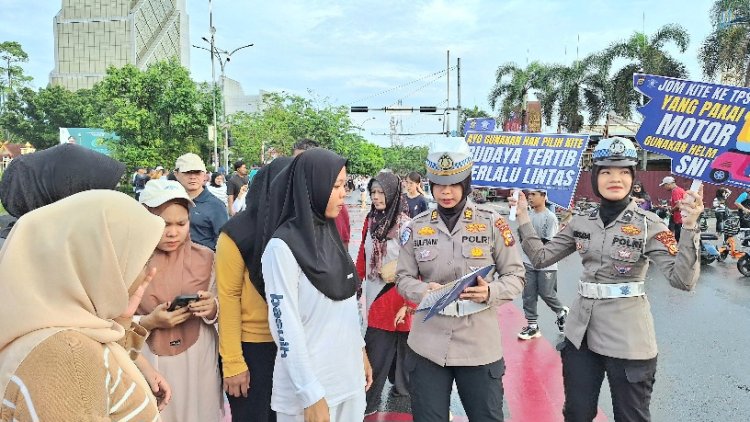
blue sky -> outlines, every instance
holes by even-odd
[[[269,90],[292,92],[336,104],[352,104],[379,107],[390,105],[399,100],[409,106],[446,104],[446,79],[429,78],[417,83],[410,82],[446,68],[446,50],[451,50],[452,66],[457,56],[461,58],[462,106],[489,109],[487,96],[494,83],[495,70],[501,64],[512,60],[522,66],[533,60],[551,63],[568,63],[643,29],[650,34],[666,23],[680,23],[690,32],[691,42],[687,53],[675,55],[686,64],[692,79],[703,79],[697,60],[698,47],[711,29],[708,13],[713,2],[705,0],[695,1],[539,0],[469,0],[463,1],[429,0],[324,1],[304,0],[259,1],[213,0],[217,45],[228,50],[252,42],[255,46],[236,53],[227,67],[227,76],[240,81],[247,93]],[[61,5],[60,0],[0,0],[0,41],[13,40],[21,42],[31,59],[25,66],[37,87],[47,85],[49,73],[54,68],[52,22]],[[191,44],[202,44],[201,37],[208,35],[208,0],[188,0]],[[353,115],[353,123],[363,125],[363,135],[383,145],[388,139],[370,133],[388,131],[388,116],[381,112]],[[414,115],[402,117],[404,131],[443,130],[437,116]],[[197,80],[210,80],[210,64],[208,52],[192,48],[190,61],[192,75]],[[451,106],[456,104],[455,72],[451,72]],[[382,95],[377,94],[405,84],[409,85]],[[450,125],[455,129],[455,116]]]

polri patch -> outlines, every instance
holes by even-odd
[[[621,229],[622,233],[629,235],[637,235],[641,233],[641,229],[634,225],[630,224],[628,225],[622,226]]]
[[[481,248],[477,247],[473,247],[470,252],[471,256],[476,258],[485,256],[484,255],[484,251]]]
[[[436,233],[435,229],[429,226],[425,226],[421,228],[420,228],[417,233],[422,236],[430,236],[435,234]]]
[[[472,224],[467,224],[465,227],[467,232],[473,233],[477,233],[481,232],[486,231],[487,227],[487,225],[486,224],[476,223],[470,223]]]
[[[665,245],[669,253],[674,256],[678,253],[678,248],[676,239],[673,233],[669,231],[663,231],[656,234],[654,238],[660,242]]]
[[[412,230],[411,227],[406,227],[401,234],[401,237],[400,242],[402,246],[406,244],[410,238]]]
[[[469,208],[468,208],[464,210],[464,219],[469,220],[471,220],[473,217],[473,209]]]
[[[505,220],[501,216],[495,221],[495,226],[500,232],[503,238],[505,246],[511,246],[515,244],[515,240],[513,236],[512,232],[509,226]]]
[[[614,264],[614,268],[619,275],[629,275],[632,269],[632,266],[629,266]],[[628,293],[622,293],[625,294],[630,294]]]

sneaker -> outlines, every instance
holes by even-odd
[[[565,305],[562,310],[558,315],[556,319],[556,324],[560,333],[564,333],[564,328],[567,316],[568,316],[569,312],[569,308]]]
[[[518,338],[522,339],[523,340],[527,340],[541,336],[541,333],[538,327],[538,326],[533,327],[531,326],[527,326],[522,329],[522,331],[518,334]]]

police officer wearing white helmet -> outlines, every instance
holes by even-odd
[[[502,404],[503,395],[502,376],[505,370],[496,308],[521,294],[524,284],[524,269],[510,226],[497,212],[476,205],[467,199],[471,190],[472,155],[465,141],[445,139],[436,142],[429,152],[426,163],[426,172],[437,208],[417,215],[412,221],[412,232],[399,254],[396,282],[399,293],[416,304],[430,291],[484,266],[495,264],[495,270],[484,279],[478,279],[478,286],[465,288],[459,301],[449,305],[439,314],[426,321],[422,312],[415,316],[407,344],[411,351],[405,361],[414,420],[418,422],[444,422],[449,420],[450,396],[454,380],[469,421],[503,421]]]
[[[565,341],[558,345],[562,358],[565,399],[563,414],[566,421],[592,421],[596,415],[598,399],[604,375],[608,376],[615,421],[651,421],[649,406],[655,378],[657,351],[653,320],[645,290],[645,279],[650,260],[656,264],[673,287],[688,291],[695,287],[700,273],[698,218],[703,209],[702,192],[687,192],[694,202],[684,201],[681,205],[685,220],[679,244],[659,216],[642,209],[630,198],[637,162],[637,152],[632,142],[626,138],[614,137],[600,141],[593,153],[592,185],[595,193],[601,200],[600,208],[589,215],[577,216],[549,242],[543,245],[529,222],[526,199],[521,192],[517,204],[522,248],[536,267],[549,266],[578,250],[584,269],[578,285],[578,295],[572,304],[565,328]]]

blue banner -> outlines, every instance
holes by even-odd
[[[111,152],[107,144],[108,141],[119,141],[119,136],[112,132],[107,132],[103,129],[97,128],[59,128],[60,132],[59,139],[59,143],[73,143],[109,156]]]
[[[464,128],[464,133],[468,133],[470,131],[478,131],[489,132],[494,131],[496,126],[496,122],[494,118],[472,118],[466,120]]]
[[[750,116],[748,112],[750,101],[750,88],[738,87],[643,74],[634,74],[634,88],[651,100],[637,110],[645,117],[636,135],[637,140],[643,149],[668,156],[672,159],[671,169],[674,174],[716,184],[730,184],[745,188],[750,186]]]
[[[524,133],[512,132],[469,132],[465,138],[473,155],[474,165],[472,172],[472,185],[486,187],[543,189],[547,190],[547,197],[549,201],[565,208],[570,206],[580,175],[580,161],[589,139],[588,135]]]

